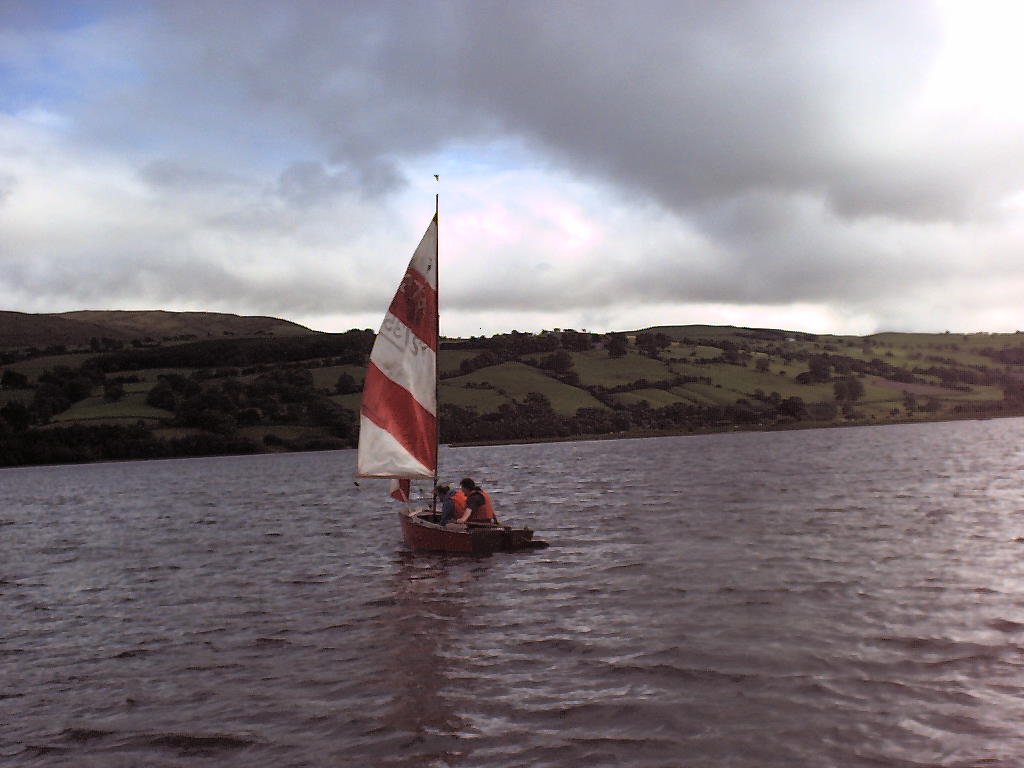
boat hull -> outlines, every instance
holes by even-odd
[[[530,528],[501,525],[483,525],[466,527],[452,524],[443,527],[435,522],[437,516],[427,509],[410,514],[406,512],[399,513],[405,543],[410,547],[417,550],[452,552],[479,555],[502,551],[514,551],[546,547],[547,543],[533,538],[533,532]]]

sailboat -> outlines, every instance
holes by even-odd
[[[441,523],[434,491],[438,483],[438,387],[439,315],[438,292],[438,212],[435,204],[435,214],[412,257],[372,347],[361,402],[357,473],[359,478],[389,478],[392,482],[391,495],[406,505],[399,515],[405,543],[414,549],[483,554],[548,546],[545,542],[534,539],[532,529],[492,523]],[[411,502],[411,484],[414,479],[430,480],[433,500],[430,509],[415,510]]]

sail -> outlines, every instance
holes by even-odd
[[[386,315],[371,352],[362,396],[357,471],[359,477],[434,478],[437,464],[437,403],[436,392],[438,339],[437,264],[437,218],[436,214],[414,254]]]

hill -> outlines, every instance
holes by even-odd
[[[192,336],[199,339],[226,336],[250,337],[257,336],[296,336],[314,334],[313,330],[289,321],[265,316],[241,316],[233,314],[202,312],[170,312],[158,311],[80,311],[61,313],[57,316],[67,319],[86,322],[115,330],[134,338],[150,337],[158,339],[174,337]]]
[[[443,340],[440,356],[440,412],[443,442],[508,441],[868,424],[1024,414],[1024,334],[879,334],[865,337],[812,335],[798,331],[689,325],[649,328],[627,333],[593,334],[567,330]],[[205,313],[89,312],[31,316],[3,312],[0,322],[0,465],[354,446],[357,438],[360,391],[373,335],[368,330],[326,335],[280,320]]]
[[[90,339],[106,336],[124,341],[129,339],[120,332],[105,326],[83,320],[69,319],[59,315],[31,314],[8,311],[0,311],[0,349],[12,349],[30,347],[44,348],[49,347],[87,345]]]
[[[35,347],[39,349],[90,345],[93,340],[154,343],[162,341],[224,337],[285,336],[308,335],[316,332],[289,321],[268,317],[252,317],[229,314],[201,312],[171,312],[155,310],[151,311],[79,311],[49,314],[34,314],[0,311],[0,349]]]

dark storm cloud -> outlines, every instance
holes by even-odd
[[[886,128],[925,80],[939,44],[939,30],[931,5],[921,2],[618,2],[614,1],[514,2],[432,2],[164,3],[159,20],[150,26],[152,56],[142,112],[152,116],[154,134],[169,131],[184,144],[229,156],[240,146],[268,146],[280,169],[275,194],[291,205],[307,205],[354,189],[372,197],[400,189],[402,162],[463,143],[512,137],[581,178],[616,186],[624,195],[654,201],[722,243],[720,263],[693,265],[692,254],[667,250],[613,282],[647,295],[665,293],[689,300],[778,301],[834,296],[835,277],[862,259],[843,222],[881,216],[919,221],[963,218],[979,197],[1006,193],[1004,188],[981,188],[968,177],[977,170],[968,163],[944,164]],[[776,206],[778,232],[762,240],[757,219],[734,211],[775,196],[786,202],[804,194],[821,201],[820,221],[800,224],[810,243],[785,236],[790,203]],[[253,126],[321,148],[321,157],[300,157],[285,137],[269,143]],[[576,296],[597,294],[607,286],[590,274]],[[868,279],[846,281],[847,292],[878,290]],[[526,292],[534,305],[551,301],[538,292]],[[667,270],[680,278],[669,284],[660,279]],[[206,120],[213,130],[196,130]],[[498,300],[512,303],[511,291]]]
[[[371,194],[377,194],[397,184],[399,180],[396,172],[391,168],[381,168],[382,176],[371,179],[354,174],[347,168],[332,170],[319,161],[301,161],[290,164],[280,175],[275,191],[280,198],[295,206],[307,206],[328,202],[347,191],[358,187]]]
[[[230,102],[248,101],[265,114],[293,121],[295,129],[324,143],[327,161],[346,168],[355,182],[381,192],[399,183],[395,162],[400,157],[434,150],[454,141],[509,134],[521,137],[584,174],[610,179],[677,208],[760,189],[819,191],[844,215],[884,214],[927,218],[962,213],[967,193],[960,173],[937,174],[913,157],[900,158],[894,170],[885,148],[849,141],[920,88],[937,47],[938,33],[930,6],[917,2],[600,2],[446,2],[434,3],[168,3],[159,30],[171,44],[159,48],[187,53],[187,61],[166,61],[154,72],[171,94],[184,86]]]

